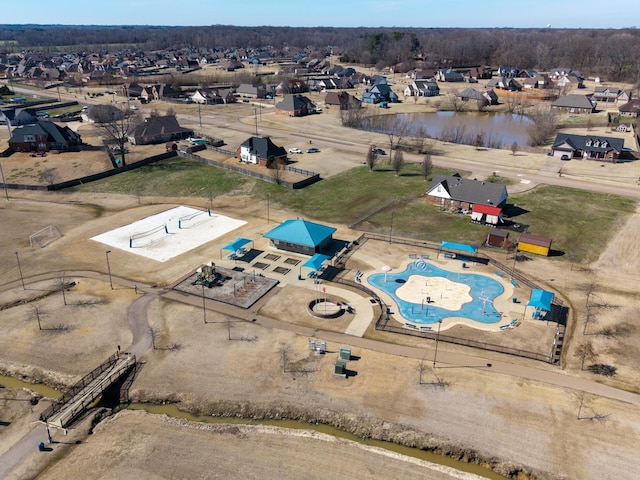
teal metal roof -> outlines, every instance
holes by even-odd
[[[463,251],[476,254],[477,248],[473,246],[465,244],[450,242],[442,241],[440,247],[442,249],[451,249]]]
[[[553,292],[537,289],[532,289],[532,294],[527,306],[531,306],[547,311],[551,311],[551,304],[553,300],[554,296]]]
[[[299,219],[290,219],[285,221],[265,234],[264,237],[273,240],[278,240],[305,246],[310,247],[316,247],[333,234],[337,230],[335,228]]]

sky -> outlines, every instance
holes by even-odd
[[[190,0],[183,3],[169,0],[112,0],[94,3],[89,0],[66,0],[59,2],[48,0],[30,0],[27,8],[14,8],[2,9],[1,24],[123,25],[164,25],[187,26],[214,25],[314,27],[318,26],[355,27],[504,28],[622,28],[640,26],[640,9],[622,7],[610,8],[600,0],[538,0],[530,2],[499,0],[458,0],[451,2],[444,0],[323,0],[317,3],[306,0],[237,0],[229,2],[218,0]]]

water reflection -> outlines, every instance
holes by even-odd
[[[519,146],[528,145],[528,126],[532,124],[532,120],[525,116],[505,113],[467,112],[460,112],[445,111],[432,113],[415,113],[397,114],[397,118],[400,124],[409,126],[410,136],[417,136],[421,129],[427,137],[434,138],[450,143],[458,143],[474,145],[489,148],[500,148],[504,145],[511,146],[515,141]],[[371,124],[371,130],[385,131],[384,122],[377,128]],[[391,121],[390,125],[396,123]]]

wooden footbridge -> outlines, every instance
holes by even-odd
[[[132,370],[136,364],[136,359],[134,355],[124,353],[113,355],[90,373],[86,375],[57,401],[45,410],[40,416],[40,420],[51,426],[65,428],[69,425],[97,398],[107,389]]]

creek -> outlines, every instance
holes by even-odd
[[[447,466],[463,472],[471,473],[492,480],[506,480],[506,478],[488,469],[476,464],[461,461],[442,455],[429,452],[415,448],[407,447],[390,442],[368,439],[363,439],[346,432],[327,425],[319,424],[312,424],[294,420],[254,420],[235,417],[221,417],[194,415],[180,410],[176,404],[167,404],[161,405],[141,403],[133,403],[124,407],[135,410],[143,410],[152,414],[161,414],[194,422],[219,424],[266,425],[289,429],[300,429],[311,430],[321,433],[384,449],[439,465]],[[0,385],[6,388],[24,388],[37,393],[44,397],[56,399],[62,396],[61,392],[42,384],[33,384],[8,376],[0,375]]]

